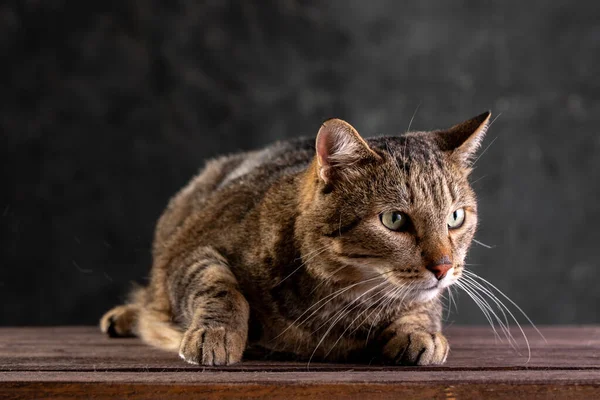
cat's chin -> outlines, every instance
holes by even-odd
[[[398,293],[395,297],[404,301],[421,303],[425,303],[430,301],[439,296],[443,289],[448,286],[443,284],[442,282],[437,282],[435,283],[425,283],[417,287],[412,287],[408,293],[402,292]]]
[[[419,302],[427,302],[432,300],[437,297],[441,294],[443,290],[454,284],[455,281],[453,280],[444,279],[428,287],[426,285],[425,287],[416,289],[413,297],[414,301]]]
[[[435,285],[429,288],[420,289],[416,290],[413,296],[413,300],[417,302],[427,302],[434,299],[440,294],[441,290],[441,285]]]

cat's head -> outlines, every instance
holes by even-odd
[[[461,276],[466,254],[477,227],[477,205],[475,195],[468,181],[475,153],[488,127],[491,113],[487,112],[448,129],[428,132],[412,132],[401,136],[363,139],[353,127],[342,120],[334,119],[324,122],[317,135],[315,160],[307,173],[302,199],[303,214],[311,222],[304,225],[302,248],[304,258],[316,261],[311,263],[312,272],[329,281],[350,285],[354,282],[367,281],[386,289],[388,294],[418,301],[432,300]]]

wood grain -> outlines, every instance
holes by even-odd
[[[206,399],[237,398],[270,399],[279,398],[351,398],[364,397],[382,399],[404,397],[413,398],[496,398],[522,396],[529,398],[563,397],[576,398],[600,398],[600,327],[546,327],[541,330],[547,342],[531,330],[525,330],[531,345],[531,359],[527,363],[527,350],[520,338],[521,356],[505,342],[498,341],[488,327],[451,327],[446,332],[453,348],[447,364],[441,367],[396,367],[390,366],[284,362],[249,360],[230,367],[206,368],[185,364],[176,355],[151,348],[134,339],[108,339],[94,327],[0,328],[0,398],[74,398],[83,397],[106,398],[183,398],[194,394]]]

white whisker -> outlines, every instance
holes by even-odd
[[[528,339],[521,326],[512,313],[508,310],[504,304],[495,299],[488,293],[487,293],[480,288],[478,288],[479,292],[486,295],[495,302],[496,306],[501,310],[504,308],[508,313],[516,324],[520,331],[525,341],[527,347],[528,355],[527,364],[530,360],[531,356],[531,352],[529,343]],[[519,346],[511,332],[510,335],[514,342],[514,346],[513,347],[517,353],[521,354],[518,349]],[[508,326],[508,322],[506,322],[507,326],[506,330],[510,331],[510,327]],[[504,315],[504,311],[502,311]]]
[[[486,175],[482,175],[482,176],[478,178],[471,182],[471,185],[473,185],[481,180],[482,180],[488,176]]]
[[[297,325],[299,327],[305,323],[321,309],[336,298],[340,296],[346,292],[357,286],[374,281],[381,278],[383,275],[396,271],[392,269],[379,274],[375,276],[368,279],[353,283],[325,296],[321,299],[309,307],[286,328],[279,334],[272,339],[273,340],[278,338],[291,328],[305,315],[312,309],[317,306],[324,301],[324,303],[316,309],[307,317]]]
[[[324,358],[328,356],[335,347],[343,337],[344,335],[361,316],[369,310],[369,308],[364,308],[366,309],[361,312],[350,322],[331,347],[329,351],[324,355]],[[365,302],[382,293],[388,288],[384,287],[380,290],[380,291],[371,296],[367,299],[363,301],[361,301],[361,304],[364,304]],[[349,310],[344,316],[348,314],[353,310]],[[357,307],[355,305],[355,307],[353,309]]]
[[[457,281],[456,283],[457,287],[461,288],[473,301],[480,309],[484,315],[492,329],[494,333],[495,337],[502,341],[502,339],[498,333],[489,311],[489,303],[487,306],[463,283],[465,282]]]
[[[376,322],[378,321],[382,311],[385,309],[386,305],[390,304],[393,300],[393,296],[389,296],[387,299],[383,300],[379,306],[374,309],[372,313],[376,313],[376,314],[370,325],[365,341],[365,344],[368,343],[369,338],[373,327]],[[394,295],[398,293],[399,293],[400,288],[397,289],[397,290],[392,293]],[[369,318],[371,315],[370,313]]]
[[[488,126],[488,129],[492,126],[495,121],[502,115],[502,112],[500,112],[490,123]]]
[[[510,328],[507,316],[503,308],[503,304],[500,303],[495,299],[489,296],[487,296],[491,299],[501,312],[505,322],[502,321],[491,306],[487,301],[482,295],[481,290],[473,284],[473,282],[469,281],[467,276],[463,276],[462,284],[466,285],[470,284],[469,288],[472,290],[474,295],[478,297],[481,301],[485,303],[488,309],[492,314],[502,329],[509,343],[514,350],[518,352],[518,344],[510,331]]]
[[[473,239],[473,243],[474,242],[486,248],[491,249],[495,246],[488,245],[477,240]]]
[[[310,295],[311,295],[320,287],[327,282],[336,274],[340,271],[348,267],[349,265],[350,264],[345,264],[335,270],[323,280],[313,288],[309,294]]]
[[[341,314],[368,293],[374,290],[387,283],[384,281],[370,289],[358,296],[341,310],[333,317],[329,320],[333,319],[329,327],[323,335],[317,344],[310,357],[307,364],[307,369],[309,369],[311,361],[320,346],[339,320],[340,320],[347,314]],[[327,321],[318,327],[313,333],[315,333],[329,321]]]
[[[401,299],[396,304],[402,304],[405,298],[411,290],[415,283],[416,282],[412,282],[406,287],[401,287],[402,290],[398,290],[386,301],[382,302],[379,310],[372,322],[369,328],[365,342],[367,343],[374,325],[379,319],[381,314],[385,308],[391,304],[395,300],[395,296],[403,291],[405,291]]]
[[[491,142],[479,155],[474,161],[471,165],[471,168],[473,168],[477,162],[485,153],[494,143],[497,139],[499,137],[495,137]]]
[[[293,275],[303,267],[310,261],[316,257],[323,253],[327,250],[329,246],[325,246],[317,253],[313,252],[309,253],[313,255],[305,260],[300,266],[295,269],[288,275],[276,284],[275,286],[278,286],[289,278]]]
[[[284,330],[280,334],[273,338],[273,341],[282,335],[293,326],[307,313],[313,308],[320,304],[320,303],[325,302],[320,307],[315,310],[307,317],[301,322],[297,326],[299,327],[307,321],[314,315],[322,308],[330,302],[339,296],[355,287],[369,281],[362,281],[345,287],[334,292],[324,297],[312,305],[306,310]]]
[[[355,298],[351,301],[343,306],[342,309],[337,311],[333,317],[326,321],[325,321],[315,329],[311,334],[317,333],[320,329],[326,325],[333,319],[338,317],[343,318],[343,313],[347,311],[351,311],[362,304],[363,304],[364,300],[358,303],[357,302],[365,295],[378,288],[382,286],[386,282],[381,282],[381,283],[369,289],[360,295]],[[350,307],[355,306],[352,308]]]
[[[412,125],[414,119],[420,107],[421,103],[421,101],[416,108],[409,122],[408,128],[407,128],[406,132],[409,132]]]
[[[318,253],[324,249],[326,249],[330,247],[330,244],[328,244],[323,246],[309,252],[305,254],[303,254],[299,257],[293,260],[296,261],[306,259],[310,257],[314,254]]]
[[[379,304],[376,303],[375,307],[371,311],[355,329],[351,333],[351,334],[355,332],[358,328],[368,321],[371,316],[381,307],[385,304],[391,301],[395,295],[399,293],[402,289],[402,287],[397,287],[397,288],[390,290],[382,295],[380,299],[378,300]],[[372,324],[367,334],[366,341],[367,342],[370,335]],[[374,321],[378,320],[376,318]]]
[[[465,272],[474,278],[476,278],[484,282],[488,285],[495,290],[509,302],[522,314],[531,325],[534,329],[544,340],[547,344],[547,341],[543,334],[539,330],[528,316],[517,304],[494,285],[485,279],[478,275],[472,272],[465,269],[464,272]]]
[[[446,300],[447,313],[444,321],[448,321],[450,317],[451,313],[452,305],[454,303],[456,309],[456,303],[455,305],[453,296],[450,285],[447,289],[448,296],[447,297],[443,296]]]

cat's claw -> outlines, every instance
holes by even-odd
[[[244,336],[234,331],[229,330],[224,327],[206,327],[202,328],[190,328],[185,334],[180,345],[179,356],[190,364],[210,366],[228,365],[236,363],[240,361],[245,347],[246,341]]]
[[[423,330],[408,332],[399,332],[391,338],[383,348],[383,354],[387,361],[399,365],[440,365],[445,362],[449,351],[449,345],[447,340],[440,332],[434,333],[430,333]]]

